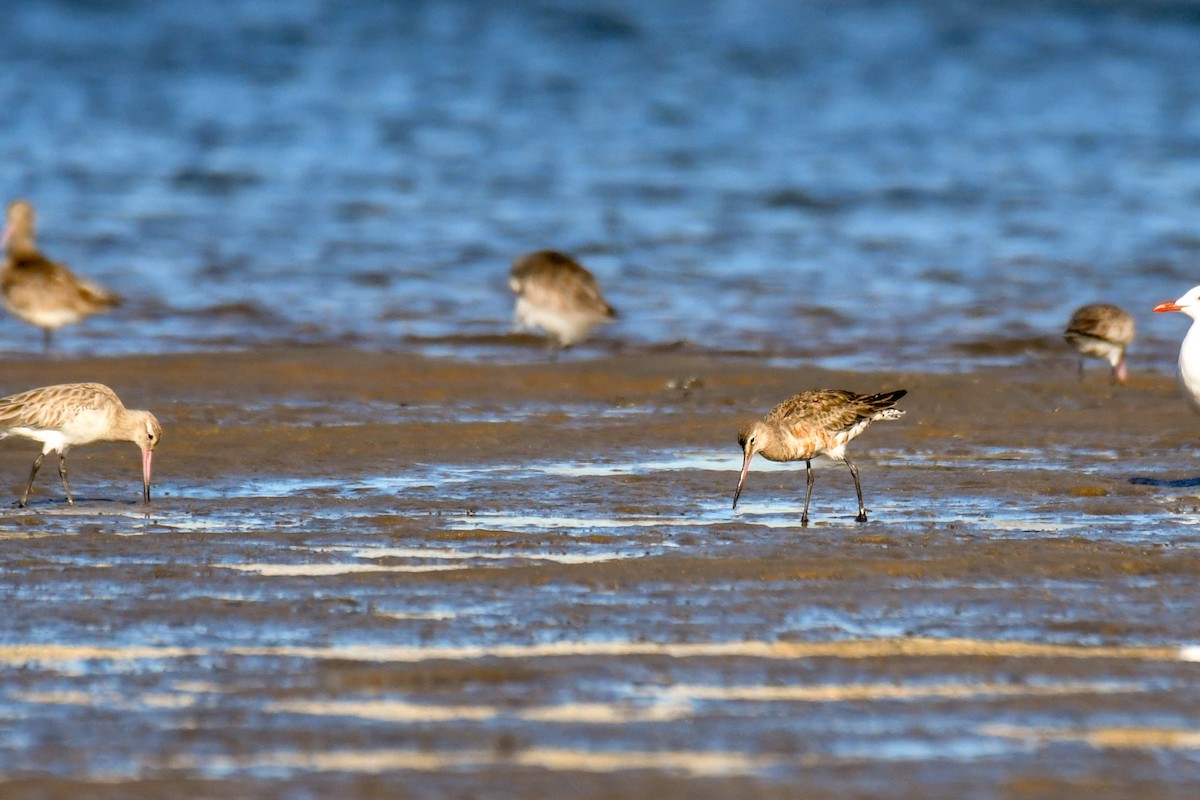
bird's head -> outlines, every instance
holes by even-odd
[[[743,426],[738,435],[738,442],[747,458],[764,449],[769,432],[766,425],[759,419]]]
[[[138,417],[134,431],[134,442],[144,451],[153,451],[161,439],[162,433],[162,427],[153,414],[147,411],[136,412]]]
[[[1200,319],[1200,286],[1195,286],[1177,300],[1164,302],[1157,305],[1153,310],[1159,312],[1177,311],[1186,314],[1194,320]]]
[[[153,451],[161,439],[162,429],[160,424],[151,412],[145,411],[132,412],[137,416],[134,428],[133,442],[142,450],[144,501],[148,504],[150,500],[150,493]]]
[[[744,459],[733,501],[733,508],[735,508],[746,478],[751,460],[755,454],[762,451],[766,446],[770,433],[768,426],[760,420],[746,424],[738,433],[738,442],[743,451]]]
[[[13,241],[30,240],[34,236],[35,213],[31,204],[24,200],[18,199],[10,203],[7,209],[6,220],[2,235],[0,235],[0,249],[9,246]]]

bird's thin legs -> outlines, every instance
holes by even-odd
[[[43,328],[43,343],[44,353],[48,355],[52,352],[53,347],[52,336],[52,328]]]
[[[1120,358],[1112,367],[1110,379],[1110,384],[1116,386],[1124,383],[1126,376],[1126,370],[1124,357],[1123,353]]]
[[[863,499],[859,476],[859,469],[848,459],[844,459],[852,475],[854,481],[859,507],[859,512],[856,518],[857,522],[864,522],[868,519]]]
[[[801,523],[802,527],[806,527],[809,521],[808,512],[814,480],[810,459],[806,459],[806,490],[804,508],[802,514]]]
[[[66,456],[60,453],[59,473],[66,496],[68,504],[74,505],[68,480],[66,462]]]
[[[41,453],[35,460],[32,467],[29,479],[22,496],[18,504],[19,507],[26,508],[29,495],[35,478],[44,458],[45,453]]]

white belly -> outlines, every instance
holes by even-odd
[[[1072,340],[1077,350],[1083,355],[1105,360],[1115,367],[1120,360],[1123,351],[1121,347],[1110,342],[1093,337],[1080,336]]]
[[[54,430],[43,430],[24,427],[14,427],[7,430],[7,435],[17,436],[43,443],[42,453],[54,452],[66,453],[70,446],[61,432]]]
[[[33,306],[25,306],[21,307],[5,302],[5,307],[12,314],[25,322],[41,328],[57,329],[65,325],[77,323],[82,320],[85,315],[77,310],[51,307],[50,305],[37,307]]]
[[[1194,411],[1200,414],[1200,323],[1194,323],[1190,329],[1182,344],[1179,357],[1179,379],[1183,395]]]
[[[601,319],[591,313],[565,313],[549,309],[530,303],[523,298],[518,298],[516,303],[515,318],[519,325],[526,328],[539,328],[554,336],[565,346],[585,338],[591,330]]]

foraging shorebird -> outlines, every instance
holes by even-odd
[[[908,391],[900,390],[871,395],[864,395],[842,390],[814,390],[800,393],[779,404],[764,417],[745,425],[739,433],[738,441],[744,452],[744,460],[733,500],[735,509],[754,454],[761,453],[767,460],[782,462],[803,460],[806,464],[806,491],[801,526],[808,525],[808,510],[814,481],[811,460],[820,455],[846,463],[853,477],[858,500],[858,514],[855,521],[863,522],[867,519],[857,467],[846,457],[845,450],[848,443],[864,431],[874,421],[900,418],[905,412],[893,407]]]
[[[594,276],[572,258],[554,250],[541,250],[519,257],[511,268],[509,284],[516,296],[515,320],[519,328],[539,328],[556,338],[559,347],[564,348],[584,339],[596,325],[613,321],[618,314],[604,299]]]
[[[97,383],[74,383],[44,387],[0,398],[0,439],[15,436],[42,442],[42,451],[33,464],[29,479],[18,505],[25,508],[35,478],[45,456],[55,450],[60,455],[59,472],[68,503],[74,504],[67,478],[66,455],[72,447],[100,441],[131,441],[141,449],[143,466],[143,500],[148,505],[150,501],[151,469],[153,451],[161,439],[162,427],[149,411],[127,409],[111,388]]]
[[[1127,376],[1125,353],[1135,336],[1135,324],[1131,315],[1117,306],[1104,303],[1096,303],[1080,307],[1072,315],[1063,336],[1080,353],[1079,376],[1083,377],[1084,357],[1093,357],[1105,360],[1112,366],[1112,382],[1124,384]]]
[[[1200,286],[1195,286],[1177,300],[1160,303],[1153,310],[1157,312],[1182,312],[1191,318],[1193,322],[1181,345],[1178,360],[1179,380],[1183,396],[1195,412],[1200,413],[1200,323]]]
[[[106,311],[120,304],[121,297],[88,280],[75,275],[66,267],[43,256],[36,246],[34,209],[27,201],[17,200],[9,204],[5,228],[0,243],[7,253],[0,271],[0,296],[6,309],[21,320],[42,329],[45,350],[50,350],[53,331],[65,325],[76,323],[96,313]]]

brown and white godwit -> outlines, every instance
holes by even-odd
[[[0,439],[16,436],[42,442],[42,451],[33,464],[29,479],[18,505],[25,508],[36,475],[46,454],[56,450],[60,456],[59,471],[68,503],[74,504],[67,478],[66,455],[72,447],[100,441],[132,441],[142,450],[144,503],[150,503],[151,467],[153,450],[160,441],[162,428],[150,411],[127,409],[112,389],[97,383],[71,383],[34,389],[0,399]]]
[[[1194,320],[1181,345],[1178,360],[1178,377],[1184,397],[1195,412],[1200,413],[1200,323],[1200,286],[1196,286],[1177,300],[1160,303],[1153,310],[1157,312],[1182,312]]]
[[[541,250],[522,256],[515,261],[511,269],[509,283],[516,295],[515,320],[519,327],[539,328],[556,338],[559,347],[567,347],[585,338],[597,324],[613,321],[618,314],[604,299],[594,276],[572,258],[554,250]]]
[[[17,199],[8,206],[6,224],[0,242],[7,254],[0,270],[0,296],[6,309],[19,319],[42,329],[45,349],[50,350],[53,331],[65,325],[76,323],[93,314],[110,309],[121,302],[120,296],[74,274],[66,267],[43,256],[37,248],[35,236],[35,211],[27,201]]]
[[[1083,361],[1086,356],[1105,360],[1111,365],[1113,381],[1124,385],[1127,375],[1125,353],[1135,336],[1135,324],[1131,315],[1117,306],[1104,303],[1095,303],[1080,307],[1072,315],[1063,336],[1080,355],[1078,376],[1083,377]]]
[[[864,431],[874,421],[900,418],[905,412],[893,407],[908,391],[900,390],[871,395],[865,395],[843,390],[813,390],[800,393],[777,405],[765,417],[747,424],[739,431],[738,441],[744,452],[744,460],[733,502],[735,509],[754,454],[760,453],[769,460],[780,462],[804,460],[806,464],[806,491],[801,526],[808,525],[808,510],[814,481],[811,460],[820,455],[846,463],[853,477],[858,500],[857,521],[862,522],[867,519],[857,467],[846,457],[845,450],[848,443]]]

